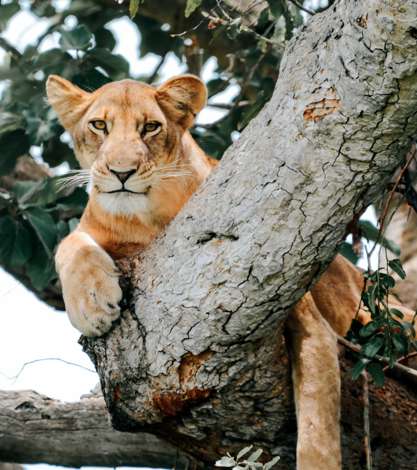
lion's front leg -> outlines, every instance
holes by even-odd
[[[291,356],[292,360],[292,374],[297,417],[298,436],[297,445],[297,470],[341,470],[340,417],[340,374],[336,338],[328,323],[321,315],[310,293],[307,293],[296,306],[288,321]]]
[[[113,321],[119,317],[120,313],[119,303],[122,297],[117,267],[111,257],[85,232],[76,230],[62,241],[58,248],[55,259],[57,269],[61,282],[66,309],[70,320],[74,327],[87,336],[99,336],[110,330]]]

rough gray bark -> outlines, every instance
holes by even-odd
[[[75,467],[86,465],[109,466],[114,467],[122,465],[143,466],[154,468],[166,467],[171,468],[174,464],[179,469],[188,468],[188,460],[172,446],[152,435],[144,433],[121,433],[111,428],[103,398],[86,398],[76,403],[65,403],[54,400],[30,391],[8,392],[0,391],[0,461],[28,463],[45,463]],[[0,464],[0,470],[19,470],[10,464]]]
[[[323,14],[316,15],[287,47],[275,93],[271,100],[224,157],[221,165],[157,242],[133,264],[133,297],[119,324],[105,338],[83,342],[100,374],[104,394],[115,428],[126,430],[147,430],[165,437],[207,463],[227,449],[253,443],[281,456],[284,469],[292,462],[295,434],[288,365],[282,332],[290,308],[307,291],[331,259],[350,219],[381,193],[402,159],[417,128],[417,0],[345,0]]]

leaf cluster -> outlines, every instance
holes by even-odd
[[[272,470],[275,465],[277,464],[280,459],[279,455],[273,458],[269,462],[265,463],[258,462],[263,452],[262,449],[258,449],[252,452],[253,446],[249,446],[244,448],[237,454],[236,458],[229,453],[216,462],[215,467],[230,468],[233,470]]]
[[[60,191],[58,183],[59,177],[54,177],[36,181],[18,181],[9,190],[1,189],[0,194],[0,238],[2,242],[0,246],[0,262],[3,267],[10,271],[26,285],[37,291],[42,291],[52,284],[57,288],[56,283],[57,279],[53,263],[53,254],[57,243],[71,231],[77,224],[88,197],[85,191],[80,188],[69,191]]]
[[[402,312],[397,308],[393,307],[389,300],[390,290],[395,287],[395,279],[381,268],[374,272],[366,274],[366,287],[362,294],[362,303],[371,315],[371,321],[364,326],[355,318],[347,337],[350,341],[361,346],[361,350],[357,361],[352,370],[352,377],[356,380],[364,370],[368,371],[376,385],[380,386],[384,385],[384,374],[383,363],[387,362],[391,369],[398,359],[407,356],[412,349],[417,350],[416,334],[414,321],[406,321]],[[402,280],[406,277],[399,258],[389,261],[389,266]]]

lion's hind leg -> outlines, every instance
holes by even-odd
[[[297,470],[339,470],[341,466],[340,421],[340,375],[336,336],[325,319],[321,315],[311,294],[307,293],[295,307],[288,321],[289,339],[292,362],[292,375],[297,418],[298,435],[297,442]]]

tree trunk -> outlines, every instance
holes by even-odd
[[[224,157],[221,165],[151,249],[132,262],[130,285],[126,290],[129,307],[124,311],[120,323],[104,338],[84,341],[84,346],[98,369],[107,406],[117,429],[133,431],[146,430],[166,438],[203,461],[210,462],[225,451],[252,443],[282,457],[283,469],[292,464],[295,435],[289,368],[283,334],[284,322],[292,306],[307,291],[330,261],[350,219],[383,192],[395,168],[400,164],[417,129],[417,39],[416,0],[347,1],[313,18],[288,45],[273,98]]]
[[[76,467],[88,465],[117,467],[121,465],[138,466],[145,466],[154,468],[171,467],[175,464],[178,469],[188,469],[188,460],[172,446],[154,436],[144,433],[123,433],[113,430],[110,424],[103,399],[97,397],[84,399],[77,403],[63,403],[29,391],[9,392],[0,391],[0,461],[6,461],[26,463],[38,463],[42,462],[57,465]],[[0,463],[0,470],[20,470],[9,465]]]

